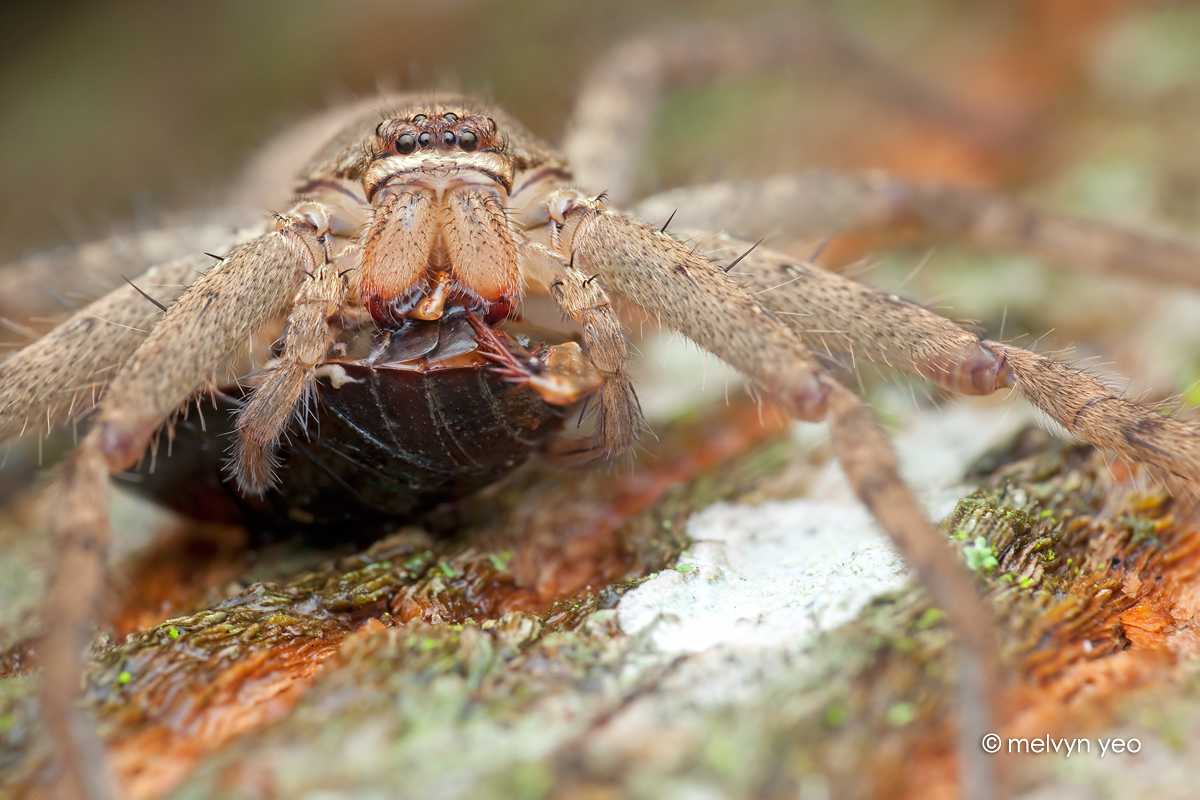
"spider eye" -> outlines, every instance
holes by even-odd
[[[443,115],[443,119],[447,121],[452,123],[458,121],[458,116],[453,113],[447,113]]]
[[[453,146],[455,142],[456,138],[455,134],[451,131],[445,131],[442,135],[442,139],[444,144],[448,146]]]
[[[397,138],[395,145],[396,149],[399,154],[406,155],[413,153],[416,148],[416,139],[410,134],[406,133]]]
[[[431,140],[431,134],[428,132],[422,132],[418,138],[418,143],[423,147],[427,147]]]
[[[419,114],[412,118],[412,122],[416,123],[420,123],[424,122],[428,119],[426,115],[422,114]]]
[[[473,151],[478,147],[478,140],[475,134],[468,130],[464,130],[459,137],[459,143],[462,149],[463,150],[468,152]]]

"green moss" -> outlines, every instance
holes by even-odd
[[[974,542],[963,549],[963,554],[967,567],[974,572],[988,572],[995,568],[999,563],[994,550],[983,536],[978,536]]]
[[[825,724],[833,728],[839,728],[846,724],[851,716],[848,710],[844,705],[836,704],[828,707],[825,711],[824,718]]]
[[[548,795],[553,785],[553,778],[551,773],[544,765],[536,763],[522,763],[514,765],[501,779],[500,783],[502,787],[501,796],[511,797],[517,800],[540,800]]]
[[[945,612],[935,607],[930,607],[923,612],[916,624],[917,630],[926,630],[943,621],[946,617]]]
[[[704,756],[709,766],[721,773],[732,773],[745,762],[746,756],[741,745],[736,738],[723,731],[718,730],[711,733],[707,738],[704,744]]]
[[[894,727],[901,727],[908,724],[916,719],[918,715],[917,709],[913,704],[906,702],[902,702],[891,705],[888,710],[886,716],[888,724]]]
[[[433,554],[431,550],[426,550],[421,553],[410,557],[403,562],[403,569],[413,577],[416,577],[424,573],[433,559]]]

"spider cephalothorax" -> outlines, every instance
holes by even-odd
[[[504,211],[513,187],[515,164],[498,141],[495,121],[481,114],[458,114],[433,106],[426,112],[385,120],[376,127],[375,140],[366,144],[363,160],[346,171],[345,180],[356,183],[374,212],[363,240],[355,281],[361,301],[380,324],[394,323],[407,316],[434,319],[445,300],[460,297],[479,309],[489,323],[508,317],[521,290],[514,237]],[[332,177],[304,192],[321,198]]]

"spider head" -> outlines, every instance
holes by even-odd
[[[358,279],[362,303],[382,326],[394,324],[405,318],[433,319],[441,315],[444,303],[462,303],[493,324],[508,316],[520,298],[521,286],[515,240],[504,207],[516,169],[492,118],[463,109],[455,110],[442,106],[410,108],[378,122],[364,149],[368,159],[361,173],[365,197],[372,207],[371,219],[362,239]]]
[[[376,146],[379,153],[406,156],[423,151],[435,150],[443,155],[448,154],[495,150],[498,143],[496,125],[492,119],[478,114],[459,113],[430,108],[425,110],[384,120],[376,128]]]
[[[512,158],[506,153],[494,119],[475,113],[449,111],[439,107],[413,111],[385,119],[376,126],[373,139],[366,147],[368,158],[360,173],[367,200],[374,202],[381,189],[387,186],[414,184],[428,186],[439,193],[456,185],[490,183],[511,191],[514,169]]]

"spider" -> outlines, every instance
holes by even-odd
[[[92,396],[63,404],[104,365],[121,364],[96,402],[95,418],[58,477],[59,504],[52,524],[60,558],[48,595],[48,617],[56,621],[44,647],[44,707],[77,796],[101,795],[72,705],[79,661],[102,586],[109,476],[134,466],[164,423],[208,386],[214,373],[247,339],[285,320],[278,351],[238,416],[232,471],[243,495],[261,495],[274,487],[280,439],[306,402],[339,332],[355,318],[388,330],[464,309],[485,329],[517,315],[525,293],[545,293],[583,330],[580,361],[558,374],[572,385],[561,403],[595,392],[602,422],[590,450],[611,459],[631,451],[643,426],[627,368],[631,352],[615,303],[632,304],[736,368],[757,392],[800,421],[829,421],[838,458],[857,495],[895,542],[939,606],[946,609],[965,654],[964,675],[982,702],[966,736],[988,729],[985,707],[998,696],[999,678],[989,612],[898,474],[892,448],[862,401],[827,373],[813,352],[831,347],[882,361],[957,394],[984,395],[1009,387],[1081,439],[1187,480],[1200,480],[1200,439],[1192,427],[1122,398],[1088,374],[1027,350],[986,339],[913,303],[876,291],[799,259],[720,235],[701,237],[625,213],[631,179],[613,170],[610,195],[592,194],[625,127],[635,128],[644,87],[631,80],[627,59],[614,59],[586,93],[563,156],[501,110],[468,96],[394,95],[328,113],[317,128],[339,131],[313,153],[297,177],[295,203],[272,218],[264,231],[238,242],[215,262],[191,258],[158,266],[72,316],[40,340],[0,362],[0,436],[15,435],[32,419],[61,419],[92,403]],[[906,214],[941,204],[968,203],[977,239],[1000,238],[1026,221],[1010,206],[987,205],[974,195],[860,181],[853,185],[877,199],[903,188]],[[129,331],[142,321],[149,292],[164,311],[146,338]],[[1033,248],[1056,246],[1052,238],[1021,229]],[[804,192],[804,178],[789,187]]]

